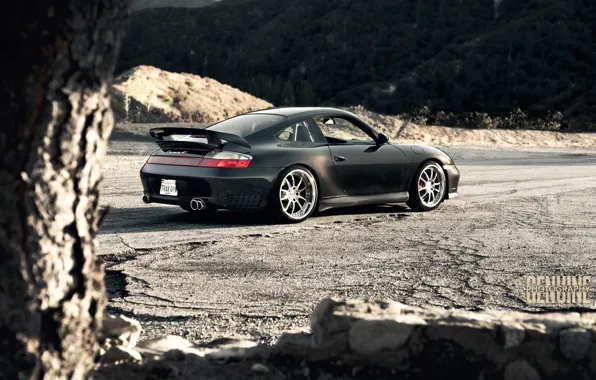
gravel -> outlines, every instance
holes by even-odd
[[[111,207],[99,232],[99,253],[106,263],[106,278],[109,301],[107,313],[134,316],[145,328],[140,340],[168,334],[180,335],[191,340],[206,341],[225,336],[271,343],[284,331],[309,331],[308,317],[316,303],[326,297],[369,299],[391,299],[414,306],[435,306],[473,310],[488,309],[540,310],[526,304],[523,292],[524,276],[532,274],[596,275],[596,259],[592,252],[596,241],[596,152],[583,150],[517,150],[444,148],[455,160],[462,174],[459,198],[448,201],[434,212],[415,213],[400,205],[331,210],[297,225],[273,225],[257,215],[218,212],[209,220],[199,219],[177,207],[143,204],[138,171],[153,148],[153,143],[120,139],[113,142],[106,162],[101,205]]]

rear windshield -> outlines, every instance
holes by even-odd
[[[206,128],[206,129],[233,134],[241,137],[245,137],[258,132],[266,128],[282,121],[287,118],[283,117],[285,116],[264,114],[246,114],[231,118]]]

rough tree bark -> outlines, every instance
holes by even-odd
[[[96,337],[105,303],[103,270],[94,253],[94,239],[98,226],[98,187],[101,177],[101,163],[113,122],[109,107],[108,92],[122,30],[127,18],[130,0],[35,0],[11,3],[0,15],[0,342],[0,379],[84,378],[93,365],[98,348]]]

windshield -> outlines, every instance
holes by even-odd
[[[233,134],[241,137],[245,137],[260,131],[266,128],[284,120],[285,116],[264,114],[245,114],[225,120],[206,128],[206,129]]]

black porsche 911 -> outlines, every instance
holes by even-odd
[[[150,131],[160,148],[151,155],[141,170],[141,178],[144,190],[143,202],[177,205],[188,211],[205,213],[219,209],[235,211],[257,211],[268,210],[282,221],[301,222],[317,211],[354,205],[405,203],[413,210],[426,211],[435,209],[446,199],[457,196],[460,173],[451,157],[440,149],[419,145],[392,144],[386,135],[379,133],[352,113],[335,108],[278,108],[246,113],[201,129],[197,128],[155,128]]]

